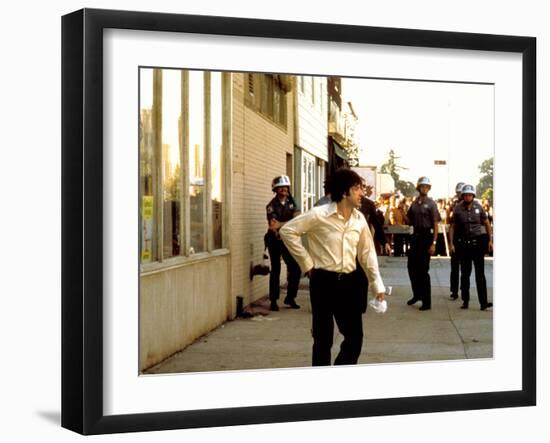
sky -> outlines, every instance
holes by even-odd
[[[485,160],[494,155],[494,85],[433,82],[342,78],[342,95],[344,100],[351,101],[359,120],[357,131],[361,147],[360,165],[381,165],[387,160],[390,149],[394,150],[399,159],[397,164],[409,168],[400,172],[401,179],[415,182],[421,176],[428,176],[432,182],[431,196],[436,197],[453,196],[456,183],[460,181],[477,185],[480,177],[478,166]],[[440,166],[434,165],[434,160],[445,160],[448,165]]]

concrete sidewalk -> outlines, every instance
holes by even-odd
[[[369,308],[363,318],[365,336],[359,363],[403,362],[483,358],[493,358],[493,314],[491,310],[480,311],[472,274],[470,296],[470,310],[461,310],[461,300],[453,301],[449,299],[449,283],[450,261],[444,257],[432,258],[430,269],[432,285],[432,309],[428,311],[419,311],[420,302],[415,306],[409,306],[405,303],[411,296],[410,286],[405,258],[379,257],[381,273],[385,284],[393,287],[392,295],[387,297],[388,311],[384,314],[377,314]],[[296,300],[301,306],[300,310],[289,309],[280,304],[280,312],[270,312],[268,300],[264,299],[251,308],[254,316],[248,318],[239,318],[226,323],[178,353],[148,370],[147,374],[271,368],[306,367],[311,366],[311,310],[306,278]],[[487,279],[489,301],[493,301],[492,280],[493,260],[487,258],[485,272]],[[336,355],[342,338],[335,327],[335,339],[333,349],[333,359]],[[281,300],[285,297],[282,290]]]

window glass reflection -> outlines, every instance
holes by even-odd
[[[189,71],[189,168],[190,186],[189,190],[190,198],[190,217],[191,221],[190,230],[190,254],[201,252],[205,250],[205,181],[204,144],[204,138],[205,128],[204,119],[205,115],[204,102],[204,71]]]
[[[180,255],[181,245],[180,225],[181,207],[181,166],[180,162],[181,126],[182,122],[181,115],[181,70],[162,70],[162,163],[163,185],[163,202],[164,206],[163,227],[164,248],[163,253],[165,258]]]
[[[139,125],[140,137],[139,141],[140,167],[140,193],[141,199],[140,203],[141,211],[140,248],[141,263],[147,263],[153,261],[153,243],[155,226],[154,221],[153,175],[154,167],[154,138],[153,115],[153,69],[140,69],[140,120]]]
[[[214,71],[211,75],[211,137],[212,165],[211,169],[212,179],[212,224],[213,248],[218,249],[222,248],[222,211],[223,193],[222,189],[223,155],[222,137],[223,133],[222,120],[222,74]]]

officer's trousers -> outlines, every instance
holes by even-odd
[[[282,241],[274,236],[267,236],[266,241],[269,253],[271,265],[269,283],[269,297],[271,301],[278,301],[280,293],[281,257],[287,266],[288,285],[287,294],[284,300],[292,301],[296,298],[300,280],[301,272],[299,265],[290,253]]]
[[[450,293],[454,295],[458,295],[459,284],[460,266],[460,262],[458,257],[456,251],[451,254],[450,264],[451,268],[450,279]]]
[[[394,246],[393,244],[394,252],[394,256],[396,257],[400,257],[404,255],[405,251],[404,252],[405,238],[406,234],[394,234],[393,238],[394,240]]]
[[[464,302],[468,303],[470,299],[470,278],[472,270],[472,262],[475,269],[475,279],[479,302],[481,307],[487,306],[487,286],[484,271],[484,265],[485,243],[482,238],[475,238],[470,240],[458,240],[456,243],[457,253],[460,261],[461,271],[461,297]]]
[[[433,240],[433,234],[428,230],[425,232],[411,234],[410,248],[408,252],[408,257],[407,266],[411,284],[414,299],[422,302],[422,307],[431,308],[431,281],[429,273],[430,256],[429,249]]]
[[[310,278],[310,294],[312,313],[312,333],[313,337],[312,360],[312,366],[325,366],[331,364],[331,348],[333,344],[334,320],[344,339],[334,363],[336,365],[356,364],[361,352],[363,336],[361,304],[362,286],[357,271],[347,274],[340,274],[318,269],[314,269]]]

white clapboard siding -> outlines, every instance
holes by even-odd
[[[327,110],[327,82],[325,77],[315,77],[315,101],[311,100],[311,93],[313,77],[306,76],[304,79],[304,92],[298,87],[298,127],[296,145],[318,158],[328,162],[327,137],[328,133]]]

